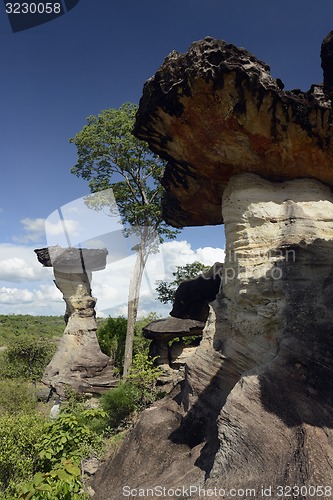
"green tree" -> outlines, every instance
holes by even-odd
[[[159,181],[163,171],[164,165],[161,159],[152,153],[145,142],[137,140],[132,134],[137,105],[125,102],[119,109],[108,109],[103,111],[97,116],[91,116],[87,118],[88,124],[69,141],[76,145],[78,154],[78,161],[71,171],[76,175],[88,181],[91,192],[95,193],[112,188],[123,225],[125,236],[135,235],[138,242],[135,248],[137,256],[130,282],[128,300],[128,320],[123,374],[125,379],[132,365],[133,337],[139,302],[139,295],[143,273],[149,254],[156,249],[156,235],[161,243],[166,238],[171,239],[175,237],[178,231],[167,226],[162,219],[161,208],[162,187]],[[105,209],[105,202],[102,195],[100,201],[92,208],[99,209]]]
[[[97,338],[102,352],[112,358],[117,369],[121,374],[123,369],[125,348],[127,327],[127,319],[123,317],[117,317],[115,318],[109,317],[101,323],[97,331]],[[148,355],[148,350],[150,341],[144,338],[142,331],[143,327],[155,320],[159,318],[155,313],[151,313],[146,317],[142,318],[137,321],[135,327],[133,343],[133,353],[134,357],[138,353],[143,352]]]
[[[123,317],[114,318],[110,317],[104,321],[97,331],[97,338],[102,352],[112,358],[117,369],[122,371],[124,356],[126,338],[127,326],[127,319]]]
[[[56,349],[56,345],[48,340],[35,338],[29,335],[25,336],[21,334],[8,342],[7,349],[2,353],[1,360],[0,374],[1,378],[21,378],[31,380],[37,380],[41,379],[44,370],[51,359]]]
[[[207,266],[197,261],[181,266],[176,266],[176,271],[172,273],[174,280],[170,282],[165,281],[161,280],[156,281],[156,290],[158,294],[157,300],[159,300],[165,304],[169,302],[173,303],[175,298],[175,294],[178,287],[182,282],[189,279],[193,279],[197,277],[202,273],[210,269],[210,266]]]

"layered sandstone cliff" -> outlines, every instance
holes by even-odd
[[[299,91],[285,92],[281,81],[273,80],[266,65],[244,50],[210,38],[194,43],[187,54],[171,54],[156,75],[146,83],[135,130],[137,136],[148,141],[152,149],[169,161],[163,181],[165,187],[164,212],[167,221],[177,226],[225,223],[226,255],[219,294],[210,305],[210,312],[199,347],[187,363],[184,382],[169,396],[144,412],[117,455],[97,475],[94,485],[99,500],[122,498],[124,485],[145,490],[161,485],[170,490],[178,487],[170,498],[203,498],[199,491],[220,491],[219,498],[228,498],[232,489],[234,498],[248,498],[249,487],[260,499],[264,488],[274,500],[281,497],[307,498],[323,496],[318,486],[330,487],[333,475],[333,293],[333,147],[331,141],[332,113],[329,63],[331,36],[323,44],[324,85],[314,85],[308,93]]]

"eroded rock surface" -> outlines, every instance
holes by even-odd
[[[331,107],[330,94],[325,93],[322,85],[313,85],[308,92],[283,90],[282,81],[271,77],[269,66],[244,49],[213,38],[193,43],[186,54],[172,52],[158,71],[145,85],[137,119],[135,135],[148,142],[152,150],[168,161],[163,181],[166,190],[164,200],[164,215],[166,220],[176,226],[218,224],[223,222],[223,215],[220,210],[222,193],[231,176],[243,172],[252,172],[271,180],[281,180],[308,177],[333,185],[333,150],[332,133],[333,113]]]
[[[143,335],[147,338],[152,340],[149,350],[149,354],[151,358],[156,358],[155,363],[162,369],[162,373],[158,379],[158,384],[163,386],[163,391],[170,392],[176,384],[184,379],[184,366],[189,357],[193,355],[202,337],[202,333],[205,323],[197,320],[168,317],[153,322],[143,328]],[[191,339],[187,338],[195,337]]]
[[[97,326],[95,312],[96,299],[92,297],[90,284],[93,271],[105,269],[107,250],[78,249],[74,248],[64,249],[56,247],[35,250],[38,259],[45,267],[53,267],[56,287],[62,292],[66,307],[65,319],[66,327],[55,354],[45,371],[43,378],[44,383],[55,390],[60,395],[64,397],[67,385],[77,392],[100,393],[117,384],[110,358],[101,352],[96,335]]]
[[[326,482],[332,477],[333,457],[333,384],[331,380],[333,341],[332,289],[333,285],[333,196],[329,188],[314,180],[298,180],[277,184],[271,183],[253,174],[242,174],[231,179],[224,193],[223,204],[227,244],[233,251],[227,252],[221,291],[213,303],[201,344],[187,362],[185,379],[179,393],[173,394],[142,415],[136,429],[128,437],[120,454],[104,471],[101,486],[97,486],[98,499],[115,499],[121,494],[120,483],[144,487],[162,484],[192,484],[206,488],[253,488],[259,490],[262,485],[311,485]],[[126,472],[132,447],[138,440],[145,447],[147,443],[142,428],[150,435],[158,436],[159,447],[150,450],[149,475],[138,447],[133,457],[130,474]],[[161,458],[173,456],[172,470],[160,465]],[[183,483],[186,471],[189,483]],[[157,470],[152,463],[159,463]]]
[[[311,498],[317,485],[331,485],[333,474],[333,207],[333,147],[331,141],[332,111],[329,60],[331,51],[332,33],[323,44],[324,86],[315,84],[307,94],[300,91],[284,92],[280,81],[272,80],[267,66],[242,49],[211,39],[193,44],[187,54],[171,54],[156,75],[146,84],[138,116],[136,134],[149,142],[151,148],[169,161],[164,180],[165,190],[165,219],[177,226],[225,222],[226,254],[219,292],[212,304],[200,345],[186,363],[185,380],[166,398],[144,413],[115,458],[97,475],[94,485],[99,500],[119,500],[124,485],[140,488],[188,486],[226,491],[220,498],[230,498],[229,490],[237,491],[237,499],[248,498],[247,490],[251,487],[259,499],[263,487],[271,488],[268,497],[277,500],[293,485],[301,489],[290,491],[295,498]],[[203,495],[191,493],[170,497],[199,500]]]
[[[158,383],[162,384],[164,390],[168,392],[174,387],[175,383],[183,380],[184,376],[183,366],[196,351],[202,336],[202,332],[209,314],[209,303],[215,299],[220,287],[223,264],[216,262],[212,267],[196,278],[183,281],[176,290],[174,303],[170,313],[171,317],[152,322],[142,330],[145,337],[152,340],[150,347],[150,357],[157,357],[156,362],[163,370],[163,374],[159,378]],[[187,337],[197,337],[189,341]]]

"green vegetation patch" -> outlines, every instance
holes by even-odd
[[[20,335],[27,335],[43,339],[62,336],[65,326],[64,320],[62,316],[42,316],[20,315],[0,315],[0,346],[7,345],[9,341]]]

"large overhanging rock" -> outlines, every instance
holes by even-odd
[[[169,314],[176,318],[191,319],[199,321],[206,321],[209,313],[209,303],[215,299],[220,287],[221,277],[223,270],[223,263],[216,262],[210,269],[200,275],[196,278],[183,281],[179,286],[176,291],[172,310]]]
[[[166,221],[176,226],[206,225],[222,223],[221,202],[223,192],[231,176],[244,172],[252,172],[271,180],[283,180],[307,177],[316,179],[333,186],[333,153],[332,130],[333,114],[329,93],[324,93],[323,85],[313,85],[309,92],[293,91],[284,91],[282,82],[271,77],[268,65],[258,60],[245,50],[219,40],[207,38],[193,44],[186,54],[171,53],[157,72],[145,85],[139,108],[135,130],[136,136],[148,142],[152,150],[169,161],[163,180],[166,191],[164,199],[164,214]],[[326,79],[325,91],[332,90],[329,84],[332,65],[332,42],[329,36],[323,45],[322,56]]]
[[[116,456],[100,471],[95,481],[96,494],[100,500],[116,500],[123,495],[123,486],[146,489],[160,486],[172,489],[184,486],[183,498],[198,500],[216,490],[221,498],[277,498],[285,497],[306,498],[330,495],[333,469],[333,265],[333,146],[331,139],[333,74],[331,34],[324,42],[322,50],[324,85],[313,86],[309,93],[283,91],[281,83],[270,78],[267,66],[242,49],[210,39],[195,43],[186,55],[172,54],[145,87],[138,115],[136,134],[149,142],[151,148],[169,160],[164,179],[166,191],[164,211],[167,220],[175,225],[225,223],[226,253],[219,294],[213,302],[200,345],[188,362],[182,387],[144,413]]]
[[[101,352],[96,335],[97,326],[95,312],[96,299],[92,297],[91,286],[92,271],[105,269],[107,250],[49,247],[35,250],[39,262],[46,267],[53,267],[56,287],[62,292],[66,307],[65,319],[66,327],[55,354],[45,371],[42,381],[61,396],[66,396],[66,386],[78,392],[95,393],[100,393],[116,385],[118,382],[114,376],[113,369],[110,358]]]

